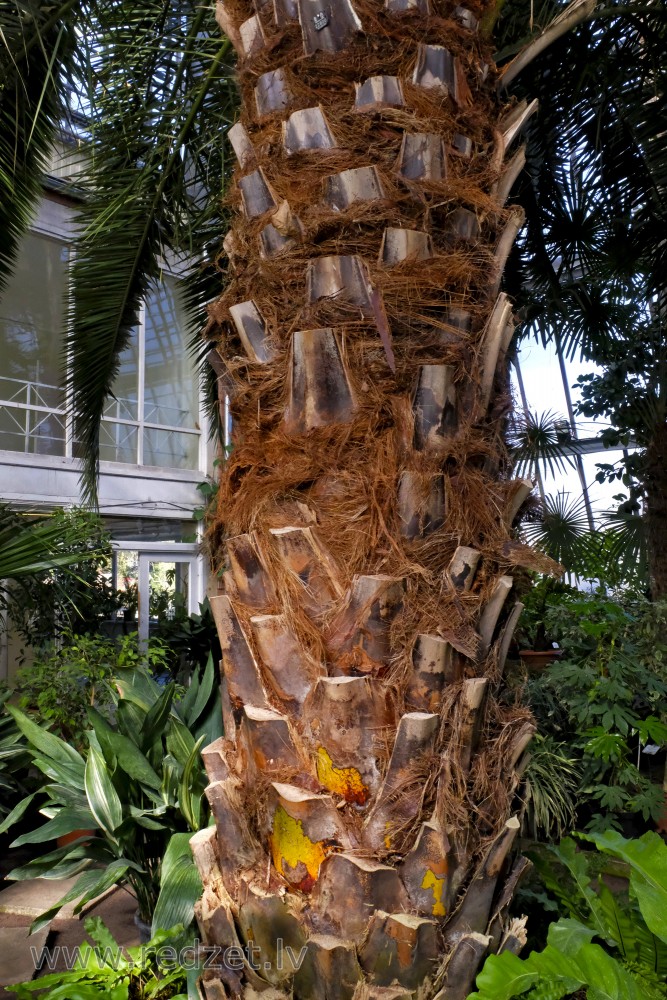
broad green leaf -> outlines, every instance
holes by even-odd
[[[628,863],[631,867],[630,880],[631,890],[636,897],[643,917],[650,931],[663,941],[667,943],[667,847],[658,834],[648,831],[640,839],[627,840],[615,831],[606,831],[605,833],[588,835],[587,839],[592,840],[601,851],[615,855]]]
[[[178,833],[171,837],[162,862],[160,892],[153,917],[152,930],[153,936],[159,929],[166,930],[179,923],[188,928],[194,917],[194,906],[203,891],[201,880],[190,849],[190,834]]]
[[[130,701],[147,713],[160,697],[162,690],[153,678],[144,670],[136,668],[122,675],[114,677],[114,682],[123,699]]]
[[[67,808],[61,808],[51,820],[34,830],[23,834],[16,839],[10,846],[14,848],[29,844],[40,844],[75,831],[89,829],[95,826],[95,820],[89,810],[75,810]]]
[[[149,747],[161,736],[170,716],[176,686],[171,682],[164,689],[147,713],[142,738],[144,748]]]
[[[180,765],[185,766],[195,746],[195,739],[190,731],[183,723],[172,717],[167,737],[167,749],[173,756]]]
[[[563,918],[549,926],[547,938],[547,943],[567,955],[576,955],[584,944],[589,943],[595,935],[595,931],[587,927],[578,920]]]
[[[199,673],[195,670],[191,677],[190,684],[185,693],[182,699],[174,704],[174,709],[178,716],[186,725],[189,724],[190,711],[197,698],[200,686]]]
[[[212,743],[224,734],[222,711],[219,690],[217,690],[214,697],[210,699],[207,711],[199,717],[193,731],[196,738],[202,735],[206,736],[205,746]]]
[[[71,877],[90,865],[90,860],[80,844],[73,844],[48,853],[32,860],[26,864],[13,869],[6,876],[7,880],[16,881],[38,878],[56,879]]]
[[[510,1000],[525,993],[539,981],[539,973],[531,968],[517,956],[509,952],[504,952],[499,955],[492,955],[487,958],[476,980],[477,992],[470,994],[468,1000],[475,998],[479,1000]],[[574,980],[573,985],[569,992],[573,992],[579,984]],[[566,989],[560,996],[566,995]]]
[[[130,739],[122,734],[113,731],[106,736],[108,744],[115,754],[118,765],[129,777],[154,790],[159,792],[161,785],[161,780],[144,755]]]
[[[147,712],[143,709],[133,702],[125,699],[120,699],[117,706],[117,710],[116,719],[119,730],[139,747],[145,749],[142,737]]]
[[[115,829],[120,826],[123,816],[122,804],[112,782],[103,757],[91,747],[86,764],[84,784],[89,806],[99,825],[113,838]]]
[[[189,704],[186,710],[184,705],[184,721],[192,730],[196,727],[200,717],[207,705],[212,693],[215,680],[215,674],[212,656],[209,654],[205,670],[201,682],[198,683],[198,687],[193,702]]]
[[[7,705],[6,709],[14,718],[18,727],[28,741],[30,750],[34,750],[41,756],[57,765],[61,770],[70,774],[74,779],[78,779],[83,782],[85,764],[83,758],[76,750],[63,740],[39,726],[13,705]]]
[[[50,783],[42,787],[44,791],[52,802],[64,805],[76,809],[87,808],[87,801],[83,787],[79,788],[75,788],[57,783]]]
[[[27,809],[38,793],[39,792],[33,792],[20,801],[11,811],[0,826],[0,834],[4,833],[12,827],[25,813]]]
[[[86,903],[121,881],[130,867],[130,863],[125,858],[112,862],[102,873],[97,869],[85,871],[67,893],[55,904],[38,916],[31,926],[31,934],[48,924],[65,904],[78,900],[73,912],[78,913]]]
[[[601,946],[591,943],[582,947],[576,957],[577,965],[581,971],[582,981],[588,986],[587,1000],[646,1000],[645,994],[634,978],[615,957],[608,954]]]
[[[205,737],[201,737],[194,746],[184,766],[179,786],[179,804],[191,830],[195,832],[199,829],[201,817],[201,793],[193,788],[196,768],[202,768],[200,753]]]
[[[52,781],[67,786],[71,786],[75,788],[81,788],[83,783],[81,777],[73,772],[69,765],[63,766],[50,758],[35,754],[32,761],[36,768]]]

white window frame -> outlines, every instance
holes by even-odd
[[[163,542],[117,541],[112,544],[115,552],[129,551],[138,553],[138,633],[141,641],[147,641],[149,636],[150,562],[173,562],[187,565],[188,571],[187,596],[188,594],[187,609],[189,615],[197,613],[205,596],[204,565],[195,543]]]

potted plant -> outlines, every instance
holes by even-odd
[[[208,821],[203,793],[207,782],[200,755],[201,747],[221,735],[220,724],[221,713],[211,659],[201,680],[196,676],[187,691],[178,691],[173,682],[161,688],[145,666],[131,666],[115,676],[114,722],[92,707],[88,711],[90,727],[86,747],[79,749],[45,729],[15,707],[8,706],[26,740],[34,764],[45,776],[41,789],[18,804],[0,829],[8,828],[21,817],[36,794],[43,798],[40,810],[48,822],[16,839],[12,846],[43,844],[83,827],[95,830],[94,838],[78,837],[74,842],[54,849],[9,873],[8,878],[18,880],[47,875],[52,878],[80,875],[71,891],[33,923],[33,930],[45,925],[66,902],[78,899],[78,909],[114,884],[129,884],[137,898],[139,919],[150,925],[160,890],[162,863],[173,835],[193,833]]]
[[[524,609],[520,618],[516,636],[519,657],[530,673],[538,673],[544,670],[548,665],[561,656],[562,652],[549,629],[547,616],[550,606],[560,600],[567,594],[576,593],[575,589],[549,576],[543,576],[533,585],[524,598]]]

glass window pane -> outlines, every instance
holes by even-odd
[[[137,622],[138,618],[138,572],[139,556],[136,550],[120,550],[115,553],[114,566],[114,587],[123,593],[123,607],[116,616],[126,621]]]
[[[65,452],[65,418],[62,414],[34,411],[29,411],[30,425],[30,433],[27,451],[34,454],[63,456]]]
[[[67,258],[67,247],[63,243],[34,234],[28,234],[23,244],[14,274],[0,299],[0,340],[3,345],[2,359],[3,391],[6,392],[6,379],[13,380],[17,391],[29,382],[47,406],[58,406],[61,401],[61,353],[65,320],[65,306]]]
[[[65,397],[61,387],[61,354],[66,316],[67,265],[68,253],[66,244],[30,232],[24,240],[13,276],[0,298],[0,340],[3,348],[1,357],[0,400],[8,404],[22,404],[30,409],[20,410],[10,405],[4,405],[0,419],[0,448],[13,451],[61,456],[65,454],[65,425],[62,410]],[[46,410],[62,411],[55,414]]]
[[[100,460],[104,461],[137,464],[137,428],[132,426],[103,422],[100,431]]]
[[[176,283],[173,279],[166,277],[148,296],[145,309],[145,366],[144,421],[149,423],[194,429],[198,429],[198,388],[196,372],[187,347],[188,337],[183,309],[178,296]]]
[[[160,518],[136,518],[121,516],[116,517],[108,516],[103,518],[105,528],[114,540],[132,541],[165,541],[180,542],[185,540],[192,535],[193,527],[193,522]]]
[[[27,410],[13,408],[0,405],[0,449],[18,452],[29,451],[27,427],[29,414]]]
[[[121,354],[119,360],[119,371],[113,384],[114,398],[109,399],[105,407],[104,416],[126,420],[138,420],[138,374],[139,362],[137,337],[135,333],[131,341]]]
[[[161,621],[173,619],[176,613],[188,608],[189,568],[189,562],[163,561],[150,561],[149,568],[149,615],[151,623],[157,623]]]
[[[550,412],[559,417],[567,417],[567,404],[555,346],[551,343],[544,347],[531,338],[527,338],[520,343],[518,358],[529,411],[536,413]]]
[[[152,428],[146,428],[144,432],[144,443],[143,464],[149,466],[156,466],[177,469],[197,469],[199,465],[199,435]]]

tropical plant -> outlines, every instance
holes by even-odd
[[[113,589],[110,570],[112,550],[109,537],[99,517],[90,511],[75,509],[55,509],[44,522],[57,540],[57,551],[66,561],[21,577],[6,592],[6,606],[11,627],[24,642],[37,649],[46,645],[63,629],[81,635],[95,633],[103,620],[108,618],[123,605],[120,595]],[[21,515],[9,513],[17,529],[22,524]]]
[[[35,516],[17,512],[4,503],[0,503],[0,608],[7,608],[13,599],[6,582],[11,581],[13,586],[22,584],[26,579],[43,573],[74,566],[74,564],[98,558],[98,547],[89,545],[90,533],[89,524],[83,519],[72,518],[64,521],[58,514]]]
[[[209,601],[206,597],[199,609],[199,613],[188,614],[183,610],[172,617],[159,619],[156,634],[166,645],[169,651],[169,670],[175,678],[182,676],[189,677],[193,671],[204,669],[210,656],[215,664],[219,663],[221,652],[217,633]]]
[[[516,639],[519,649],[538,650],[545,650],[553,648],[556,637],[547,631],[548,612],[551,606],[568,597],[576,597],[580,594],[577,589],[559,579],[547,575],[540,576],[530,582],[530,588],[521,598],[524,605],[516,632]]]
[[[93,944],[84,943],[79,949],[74,966],[70,969],[43,976],[31,981],[14,985],[8,990],[18,1000],[105,1000],[189,1000],[193,994],[188,990],[188,973],[172,958],[181,952],[184,940],[183,928],[178,926],[157,932],[147,943],[139,947],[122,948],[99,918],[88,918],[84,924],[86,932]]]
[[[556,472],[565,470],[568,466],[575,467],[574,457],[580,449],[578,442],[572,439],[569,429],[569,422],[551,411],[538,413],[529,411],[513,419],[508,436],[508,442],[512,448],[516,474],[522,476],[535,477],[537,473],[546,470],[553,476]]]
[[[526,810],[524,818],[525,827],[534,840],[543,840],[559,839],[574,829],[576,824],[576,812],[581,784],[580,763],[565,744],[556,742],[551,736],[537,733],[531,745],[530,758],[525,772],[526,784]]]
[[[85,744],[85,731],[88,723],[87,710],[91,704],[105,711],[114,701],[108,685],[114,671],[115,647],[112,640],[75,635],[65,630],[51,646],[39,651],[30,665],[18,671],[15,678],[19,707],[31,714],[75,747],[80,748]]]
[[[228,169],[222,128],[230,124],[236,102],[230,82],[230,44],[220,37],[212,5],[183,0],[107,3],[102,0],[30,0],[5,6],[0,23],[3,41],[0,63],[3,144],[0,148],[0,176],[5,189],[0,227],[5,237],[0,264],[0,281],[8,275],[41,190],[41,172],[65,121],[76,135],[77,191],[83,196],[78,219],[80,230],[73,280],[70,387],[73,392],[77,443],[89,474],[98,468],[100,418],[118,368],[118,358],[134,332],[141,304],[150,286],[160,280],[165,258],[174,255],[196,261],[190,291],[201,303],[211,298],[210,277],[217,291],[220,278],[216,267],[201,268],[200,260],[215,257],[221,225],[221,198]],[[97,397],[94,406],[82,403],[84,394]],[[95,495],[96,483],[89,477],[90,494]]]
[[[558,901],[563,916],[549,928],[546,948],[521,959],[509,951],[489,957],[477,978],[477,992],[470,994],[468,1000],[510,1000],[514,997],[557,1000],[581,990],[591,1000],[663,1000],[667,995],[667,847],[657,834],[648,833],[638,840],[626,840],[617,833],[608,832],[589,837],[600,851],[624,863],[629,871],[628,893],[613,893],[602,876],[592,885],[590,858],[570,838],[533,856],[547,889]]]
[[[603,594],[566,595],[549,604],[545,617],[546,627],[562,648],[564,657],[528,685],[528,696],[542,733],[566,744],[580,764],[582,775],[577,797],[578,817],[592,829],[618,826],[622,815],[633,814],[646,820],[659,818],[664,804],[664,791],[639,764],[641,747],[648,743],[667,745],[667,686],[665,675],[667,609],[641,598],[625,598],[622,604]]]
[[[201,681],[195,676],[191,685],[179,699],[173,682],[162,689],[144,667],[131,666],[116,675],[115,725],[94,708],[89,709],[88,747],[81,751],[44,729],[14,706],[8,706],[26,740],[34,765],[46,776],[41,788],[20,802],[0,828],[9,829],[25,812],[35,797],[44,798],[39,809],[48,822],[16,839],[11,846],[43,844],[75,831],[88,831],[68,845],[54,849],[9,873],[8,878],[18,880],[37,877],[58,878],[80,875],[71,891],[33,923],[34,930],[49,922],[66,902],[78,900],[77,909],[112,885],[128,883],[136,895],[141,919],[151,922],[159,894],[163,859],[167,856],[180,884],[182,877],[177,859],[182,853],[182,841],[172,864],[168,846],[174,834],[198,831],[206,822],[206,808],[202,799],[205,780],[200,753],[202,746],[220,736],[219,703],[214,687],[214,669],[210,661]],[[175,922],[167,919],[172,906],[182,907],[178,892],[169,892],[162,906],[162,918],[168,927]]]
[[[386,4],[344,0],[330,7],[302,1],[272,5],[218,4],[218,16],[240,55],[241,118],[232,135],[240,166],[228,200],[235,216],[219,266],[229,272],[225,296],[211,303],[204,347],[232,400],[235,446],[224,467],[211,536],[216,572],[225,565],[226,594],[213,599],[223,653],[227,752],[210,757],[219,855],[207,844],[201,924],[212,942],[261,941],[261,984],[247,967],[238,978],[237,993],[270,983],[302,999],[338,991],[351,997],[359,979],[421,993],[444,953],[434,989],[461,996],[470,985],[491,929],[495,939],[517,870],[506,859],[520,823],[511,813],[531,724],[527,712],[497,700],[505,647],[497,631],[515,567],[554,566],[516,540],[511,527],[526,495],[525,483],[513,481],[502,442],[509,405],[504,363],[512,333],[510,302],[497,294],[501,272],[523,214],[504,205],[523,156],[505,157],[529,110],[498,99],[490,35],[502,7]],[[122,4],[106,4],[90,37],[95,95],[90,161],[100,168],[82,212],[84,240],[77,254],[70,383],[92,493],[101,411],[149,280],[159,275],[158,251],[174,241],[182,222],[190,159],[205,149],[193,135],[199,121],[215,131],[199,162],[214,163],[219,182],[224,112],[181,88],[201,42],[208,55],[210,10]],[[504,80],[593,10],[594,4],[574,0],[506,73]],[[191,78],[217,84],[230,45],[213,42],[211,59]],[[309,951],[309,963],[298,971],[277,962],[277,927],[282,945]],[[171,25],[182,42],[185,56],[174,58]],[[404,964],[404,934],[411,935],[410,963]]]
[[[659,598],[667,588],[667,546],[665,542],[667,358],[665,328],[665,226],[667,222],[667,96],[664,56],[667,28],[664,5],[651,1],[629,21],[613,18],[613,6],[606,9],[607,20],[584,23],[575,34],[555,44],[518,78],[515,89],[520,96],[539,97],[541,111],[527,130],[526,167],[516,192],[527,216],[527,226],[506,278],[526,321],[524,329],[544,341],[551,340],[559,354],[590,361],[594,371],[579,378],[575,398],[576,411],[586,417],[605,417],[612,425],[599,436],[601,445],[628,449],[618,464],[600,461],[599,476],[621,481],[626,489],[619,501],[626,518],[617,517],[615,544],[628,547],[631,528],[636,551],[646,551],[653,595]],[[553,18],[553,3],[512,0],[504,5],[497,30],[501,45],[508,44],[529,7],[537,31]],[[569,72],[561,72],[566,57]]]
[[[22,798],[26,793],[25,783],[26,767],[29,757],[19,729],[11,715],[6,711],[6,705],[11,693],[7,688],[0,686],[0,821],[10,812],[17,799]]]

